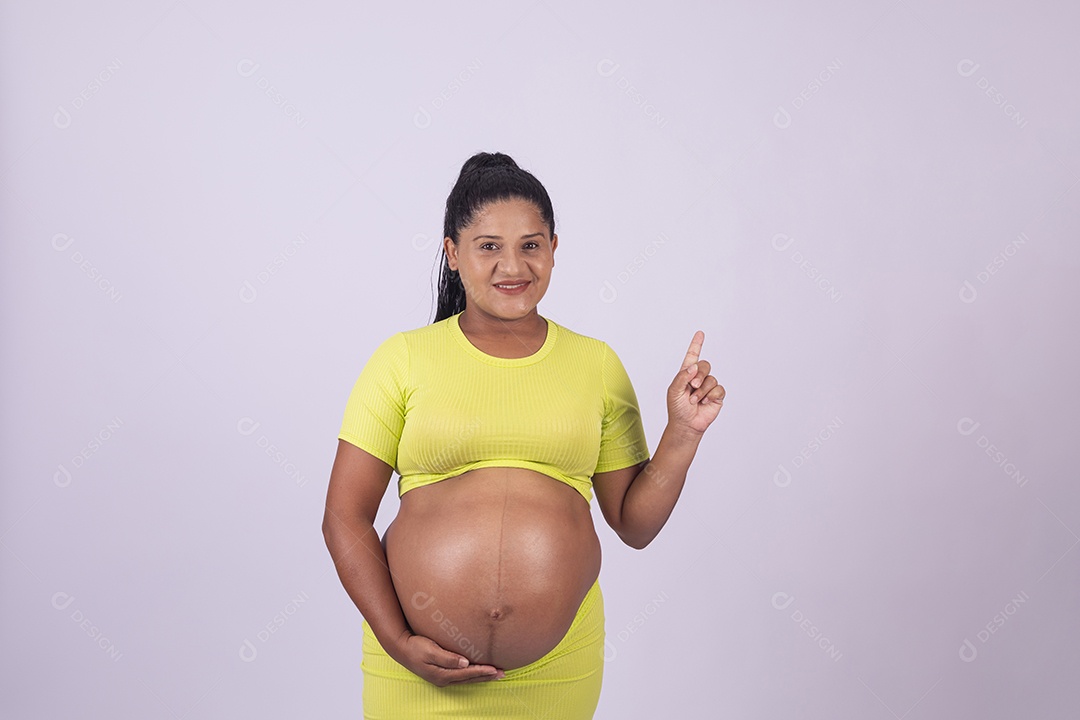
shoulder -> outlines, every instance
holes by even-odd
[[[616,355],[611,346],[603,340],[571,329],[552,320],[558,329],[557,347],[561,348],[564,355],[572,355],[579,360],[588,360],[598,367],[605,365],[610,362],[609,357]]]
[[[447,318],[433,323],[397,332],[391,338],[415,357],[420,358],[433,356],[438,357],[454,344],[454,338],[449,327],[450,318]]]
[[[569,339],[566,345],[576,345],[580,350],[576,354],[580,357],[588,357],[599,370],[606,386],[628,381],[628,374],[625,366],[614,346],[603,340],[567,329],[560,325],[560,341],[565,335]]]
[[[426,325],[398,331],[384,336],[379,345],[389,345],[400,348],[409,347],[421,347],[434,342],[443,341],[450,337],[448,330],[448,319]]]
[[[451,318],[444,318],[446,319],[409,329],[400,331],[398,334],[404,335],[410,339],[423,339],[429,337],[441,337],[447,334]]]
[[[386,362],[407,362],[410,354],[420,351],[427,346],[437,337],[445,334],[445,322],[415,328],[390,332],[383,332],[375,344],[370,356],[369,362],[379,361]],[[443,331],[438,332],[437,327]]]

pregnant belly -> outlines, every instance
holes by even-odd
[[[478,469],[405,493],[398,514],[382,538],[398,601],[412,630],[469,659],[471,663],[492,665],[504,670],[525,666],[549,653],[566,634],[584,597],[600,572],[601,552],[588,503],[575,489],[553,478],[527,469],[499,467]]]

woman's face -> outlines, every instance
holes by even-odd
[[[478,311],[505,320],[519,319],[533,313],[547,289],[554,262],[554,251],[558,243],[557,234],[548,239],[548,225],[543,222],[535,205],[527,200],[514,198],[487,204],[476,216],[473,223],[460,231],[457,245],[448,237],[443,239],[449,267],[458,271],[464,287],[470,312]],[[525,283],[524,288],[515,288],[513,294],[501,291],[496,285],[515,285]]]

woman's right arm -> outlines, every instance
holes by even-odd
[[[387,654],[419,676],[437,685],[495,679],[492,665],[460,665],[461,655],[448,651],[427,638],[413,634],[407,623],[393,585],[383,546],[373,523],[393,471],[392,467],[380,459],[340,438],[337,453],[332,468],[322,528],[324,537],[343,586]]]

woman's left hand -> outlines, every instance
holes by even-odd
[[[699,330],[695,333],[682,363],[682,367],[668,390],[668,424],[701,434],[716,418],[722,406],[726,391],[709,372],[711,368],[710,362],[699,359],[704,339],[704,332]]]

